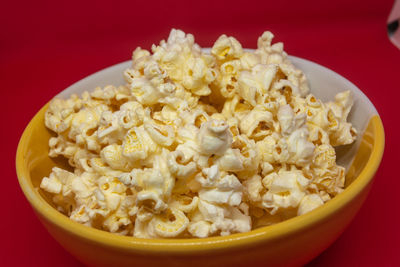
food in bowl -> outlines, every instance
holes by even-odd
[[[164,238],[205,237],[243,232],[282,221],[308,212],[324,204],[343,190],[345,179],[345,168],[336,164],[336,155],[334,147],[353,143],[357,132],[347,120],[353,102],[350,91],[341,92],[330,102],[325,103],[310,94],[305,75],[290,62],[281,43],[272,44],[273,33],[266,32],[258,39],[258,48],[253,52],[244,51],[236,39],[223,35],[217,40],[209,53],[202,50],[194,41],[193,36],[173,29],[167,41],[161,41],[159,46],[153,45],[152,52],[138,48],[133,52],[132,66],[123,73],[127,85],[99,87],[90,93],[86,92],[80,97],[73,95],[68,99],[53,99],[45,115],[45,125],[56,134],[49,141],[49,157],[65,157],[71,167],[70,171],[55,166],[49,176],[42,179],[40,188],[51,195],[56,208],[73,220],[88,226],[119,234],[143,238]]]

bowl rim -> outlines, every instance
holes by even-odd
[[[39,193],[32,185],[24,154],[28,151],[28,137],[37,124],[41,123],[39,117],[48,107],[49,103],[45,104],[34,116],[25,129],[18,144],[16,156],[16,169],[19,183],[24,195],[38,214],[62,230],[86,240],[107,247],[112,247],[129,251],[141,251],[151,253],[160,253],[164,252],[186,254],[209,251],[229,249],[252,245],[257,243],[276,240],[311,227],[322,220],[327,219],[353,200],[372,180],[379,166],[383,155],[385,139],[383,125],[378,113],[371,102],[358,87],[339,74],[314,62],[299,58],[317,65],[339,76],[355,87],[369,102],[370,106],[375,109],[376,115],[372,116],[369,123],[372,123],[375,138],[371,154],[363,170],[345,190],[320,207],[310,212],[273,225],[261,227],[247,232],[215,237],[180,239],[145,239],[128,236],[123,236],[86,226],[73,221],[55,209],[41,197]],[[107,69],[125,63],[123,62],[106,68],[90,75],[88,77]]]

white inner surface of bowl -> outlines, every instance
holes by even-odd
[[[307,77],[312,94],[324,101],[333,101],[336,94],[343,91],[349,90],[353,92],[354,105],[351,111],[348,119],[356,129],[359,137],[356,142],[351,145],[336,148],[337,156],[337,163],[347,169],[350,166],[355,155],[362,135],[371,117],[378,114],[375,108],[371,102],[362,91],[349,81],[340,75],[333,71],[313,62],[293,56],[288,56],[294,65],[303,71]],[[125,61],[97,72],[83,79],[72,85],[57,95],[56,97],[65,99],[74,93],[79,95],[85,91],[91,92],[98,86],[103,87],[109,85],[113,85],[117,86],[126,84],[123,78],[123,71],[131,66],[131,61]],[[207,52],[210,49],[203,49]]]

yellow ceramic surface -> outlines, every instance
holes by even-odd
[[[348,172],[346,190],[322,206],[308,213],[271,226],[263,227],[247,233],[234,234],[229,236],[200,239],[141,239],[117,235],[84,226],[73,221],[57,211],[46,201],[47,196],[38,189],[41,179],[49,174],[52,167],[56,165],[61,166],[63,162],[54,160],[48,157],[48,140],[51,134],[44,126],[44,114],[48,104],[39,111],[26,128],[22,136],[17,150],[16,165],[18,177],[22,190],[41,221],[53,237],[68,251],[85,264],[95,266],[221,266],[256,265],[265,264],[271,266],[280,265],[291,266],[304,264],[316,256],[329,246],[344,230],[353,218],[365,199],[370,188],[373,177],[380,163],[384,148],[384,133],[382,123],[378,115],[373,115],[370,119],[367,127],[363,134],[356,156]]]

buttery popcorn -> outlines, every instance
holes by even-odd
[[[309,93],[305,75],[289,61],[281,43],[272,44],[273,34],[266,31],[258,40],[258,48],[253,52],[246,52],[235,38],[222,35],[207,54],[195,43],[192,35],[173,29],[168,39],[152,46],[151,52],[138,47],[133,53],[132,66],[123,73],[126,82],[125,86],[97,88],[91,93],[85,91],[80,98],[74,94],[67,100],[53,99],[45,115],[45,125],[56,134],[49,141],[49,157],[63,156],[73,168],[72,172],[55,167],[48,177],[43,177],[40,188],[50,194],[56,208],[76,222],[114,233],[142,238],[207,237],[248,231],[260,226],[274,224],[286,219],[312,211],[342,191],[344,187],[345,169],[336,164],[335,146],[350,144],[356,139],[356,130],[346,121],[353,102],[349,91],[339,93],[332,102],[324,103]]]

